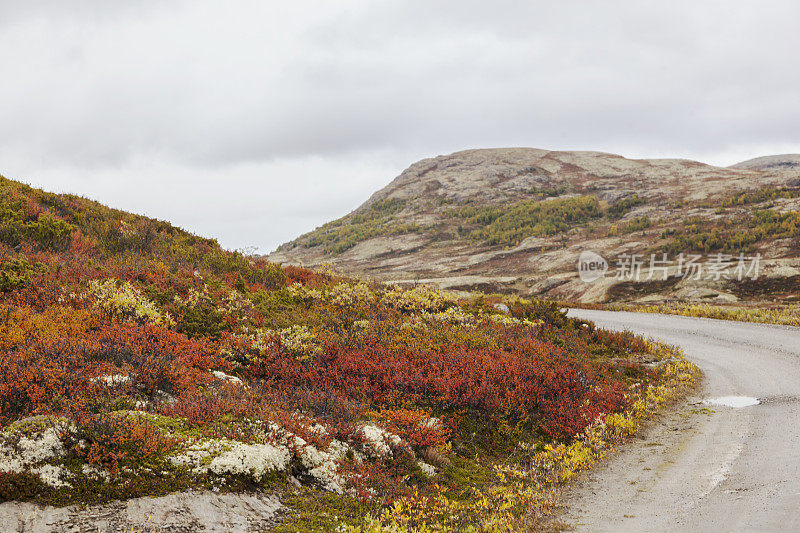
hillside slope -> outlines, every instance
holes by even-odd
[[[784,154],[780,155],[765,156],[756,158],[735,164],[728,168],[766,171],[769,170],[800,170],[800,154]]]
[[[721,168],[686,160],[634,160],[600,152],[558,152],[525,148],[467,150],[416,162],[352,213],[280,247],[268,258],[277,262],[312,265],[334,262],[342,271],[390,281],[429,281],[448,288],[476,288],[491,292],[513,292],[525,295],[589,301],[682,298],[716,298],[726,300],[792,297],[798,293],[798,228],[800,203],[800,171]],[[705,263],[715,253],[749,258],[761,253],[760,275],[784,279],[775,286],[751,280],[687,279],[678,276],[677,257],[681,254],[700,254]],[[675,268],[637,284],[615,265],[634,253],[649,266],[651,253],[662,259],[665,252]],[[579,280],[576,265],[581,252],[594,251],[609,261],[607,276],[589,284]]]
[[[697,379],[697,370],[668,347],[653,344],[633,335],[612,333],[566,316],[555,304],[511,298],[464,298],[424,286],[406,289],[276,264],[221,249],[213,240],[194,236],[165,222],[114,210],[80,197],[52,194],[0,177],[0,517],[11,530],[196,531],[204,524],[250,531],[318,531],[473,530],[530,531],[553,503],[557,485],[598,461],[612,446],[631,435],[655,410],[683,394]]]

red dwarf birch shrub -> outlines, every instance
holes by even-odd
[[[216,353],[211,344],[203,340],[189,340],[184,335],[155,326],[141,326],[129,324],[112,324],[103,328],[98,334],[101,349],[93,356],[99,359],[111,362],[130,371],[135,387],[145,393],[150,394],[160,391],[170,394],[178,394],[212,382],[211,369],[225,368],[226,364]]]
[[[378,341],[369,341],[360,346],[329,346],[328,351],[310,365],[276,354],[260,363],[256,371],[259,375],[276,377],[280,386],[296,387],[302,385],[327,390],[339,390],[351,397],[370,401],[380,405],[404,398],[416,398],[441,409],[464,408],[480,409],[493,416],[508,416],[518,420],[530,415],[537,417],[544,432],[557,437],[571,436],[586,427],[599,413],[610,412],[623,406],[625,401],[618,389],[592,385],[594,373],[589,366],[570,357],[556,346],[532,339],[521,340],[511,351],[471,349],[455,347],[429,351],[415,346],[388,346]]]
[[[116,475],[124,464],[133,460],[143,462],[160,457],[176,444],[176,440],[165,436],[159,431],[140,417],[134,416],[121,416],[102,414],[84,419],[79,421],[76,434],[79,441],[73,448],[76,454],[90,465],[98,465],[108,469],[111,475]]]

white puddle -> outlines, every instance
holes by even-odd
[[[713,398],[705,400],[704,403],[711,405],[715,405],[736,408],[741,408],[760,404],[760,400],[758,398],[745,396],[725,396],[723,397]]]

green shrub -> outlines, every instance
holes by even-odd
[[[277,264],[269,263],[262,271],[262,277],[259,281],[265,285],[268,290],[276,290],[285,287],[287,278],[285,273],[281,266]]]
[[[736,194],[719,202],[718,207],[722,208],[762,203],[768,201],[781,198],[795,198],[800,196],[800,189],[775,188],[769,187],[764,187],[754,191],[743,191]],[[712,202],[706,202],[701,205],[707,207],[716,207]]]
[[[796,237],[800,236],[800,210],[784,213],[770,209],[755,211],[750,218],[719,222],[695,218],[688,221],[681,233],[677,234],[671,241],[662,247],[664,251],[674,253],[694,251],[704,252],[721,251],[738,253],[753,251],[757,243],[765,240]],[[670,236],[666,232],[661,236]]]
[[[648,228],[652,226],[652,222],[650,220],[646,215],[641,217],[637,217],[632,219],[626,223],[619,226],[618,231],[620,233],[630,233],[643,230]]]
[[[38,475],[28,472],[0,472],[0,502],[19,500],[23,501],[32,499],[46,490]]]
[[[48,214],[42,214],[36,222],[27,223],[24,227],[24,232],[25,236],[38,243],[42,248],[57,251],[66,249],[71,241],[72,232],[77,228],[75,226],[54,217]]]
[[[629,211],[634,207],[644,204],[645,200],[637,195],[635,193],[634,195],[623,198],[619,200],[607,208],[607,212],[610,217],[616,218],[620,217]]]
[[[556,197],[566,193],[568,190],[568,186],[563,185],[556,187],[548,187],[542,188],[534,186],[529,190],[529,194],[536,194],[540,195],[544,197]]]
[[[598,199],[594,197],[573,197],[543,201],[522,201],[484,227],[472,233],[473,238],[484,240],[491,245],[505,244],[510,245],[518,244],[522,239],[532,236],[552,235],[566,231],[577,225],[602,215]]]
[[[249,293],[248,297],[253,304],[254,309],[263,317],[263,324],[267,327],[277,329],[285,328],[299,322],[303,321],[306,309],[297,302],[286,287],[273,291],[262,290]]]
[[[492,205],[488,206],[468,205],[447,210],[444,215],[450,218],[457,218],[464,219],[466,223],[485,225],[492,223],[503,215],[507,209],[502,206]]]
[[[6,292],[16,290],[27,286],[30,282],[30,273],[34,270],[26,258],[10,258],[0,268],[0,292]]]
[[[349,215],[321,226],[311,234],[305,246],[310,247],[321,246],[327,254],[340,254],[353,247],[360,242],[379,236],[404,234],[419,232],[423,227],[415,224],[396,224],[396,216],[406,205],[406,200],[394,198],[377,201],[364,210]]]
[[[4,244],[11,248],[19,246],[22,241],[31,241],[37,243],[43,249],[55,251],[62,251],[70,245],[72,233],[77,227],[46,212],[32,210],[29,204],[14,194],[12,189],[4,188],[0,197],[0,243]]]
[[[185,335],[190,339],[203,337],[207,337],[213,340],[218,340],[223,330],[226,329],[226,321],[225,314],[217,309],[209,302],[200,302],[194,306],[186,306],[177,324],[177,330]]]

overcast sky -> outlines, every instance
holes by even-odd
[[[724,166],[759,155],[800,151],[799,1],[595,1],[580,2],[434,1],[177,1],[149,2],[0,0],[0,174],[49,190],[78,193],[117,207],[167,220],[233,248],[256,246],[263,252],[352,210],[415,160],[468,148],[514,146],[608,151],[631,157],[686,157]]]

